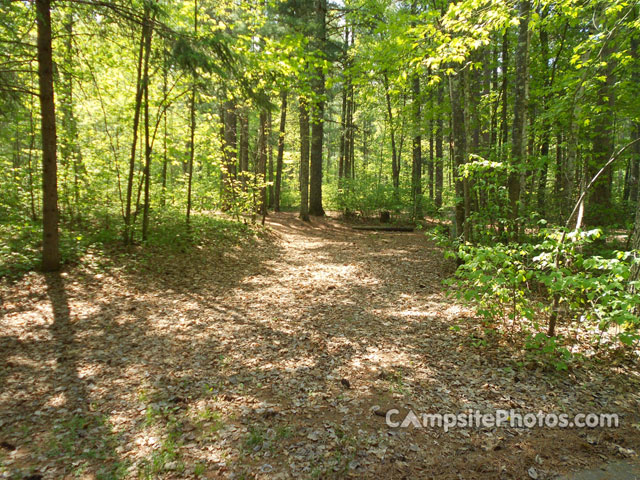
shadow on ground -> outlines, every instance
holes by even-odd
[[[344,478],[525,478],[532,467],[540,478],[629,453],[638,440],[635,388],[625,372],[576,372],[560,375],[516,368],[519,352],[505,344],[481,350],[449,327],[471,321],[469,310],[444,296],[442,281],[454,268],[422,233],[357,232],[331,219],[315,219],[310,226],[287,213],[269,218],[272,234],[218,251],[214,248],[199,249],[167,261],[159,255],[142,264],[100,273],[79,267],[59,275],[31,275],[5,293],[0,341],[2,391],[0,397],[0,473],[6,477],[37,474],[45,478],[219,478]],[[379,413],[395,407],[403,413],[457,413],[471,409],[487,412],[500,408],[528,411],[581,411],[585,409],[618,410],[625,422],[619,430],[576,430],[460,429],[445,434],[441,429],[391,429]]]

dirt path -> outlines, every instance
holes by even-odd
[[[632,456],[640,443],[638,376],[622,369],[558,374],[516,367],[520,357],[506,344],[475,348],[469,334],[479,328],[468,310],[446,297],[442,281],[454,268],[423,233],[358,232],[334,220],[316,220],[310,227],[289,214],[269,217],[270,236],[224,254],[206,249],[178,259],[155,259],[135,274],[117,266],[104,271],[86,266],[48,277],[33,273],[15,285],[4,287],[0,337],[0,479],[31,472],[46,478],[338,478],[544,478],[622,456]],[[525,412],[615,412],[622,415],[620,429],[494,429],[388,428],[381,413],[394,408],[403,413],[453,413],[515,408]]]

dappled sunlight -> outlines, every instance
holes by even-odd
[[[209,265],[206,254],[200,258],[202,275],[168,279],[162,270],[142,278],[123,272],[84,290],[72,273],[61,279],[31,278],[44,289],[48,280],[51,296],[3,317],[0,340],[10,371],[2,373],[5,387],[0,393],[0,430],[26,454],[13,464],[26,465],[45,457],[59,477],[71,471],[69,463],[59,459],[81,457],[84,449],[91,453],[83,462],[97,471],[102,458],[109,458],[108,471],[125,471],[125,478],[147,477],[194,478],[197,470],[213,476],[247,475],[275,468],[293,477],[305,476],[312,463],[349,468],[345,458],[358,458],[362,468],[372,468],[394,450],[418,466],[425,461],[415,445],[425,445],[444,459],[485,434],[453,432],[443,439],[437,431],[398,432],[391,436],[382,416],[373,413],[375,408],[413,408],[420,411],[456,410],[464,406],[505,407],[516,401],[525,407],[536,398],[536,407],[552,409],[553,397],[540,401],[540,387],[525,378],[516,383],[503,367],[513,364],[507,351],[481,355],[464,335],[449,328],[472,316],[470,310],[446,297],[438,273],[452,269],[422,234],[355,235],[328,219],[319,227],[307,227],[281,213],[271,225],[278,237],[273,246],[237,270],[215,273],[222,267]],[[575,394],[575,383],[555,385],[556,395],[574,409],[582,397]],[[24,412],[18,420],[25,430],[7,427],[9,410]],[[12,305],[20,305],[21,291],[11,292]],[[512,442],[538,441],[516,433]]]

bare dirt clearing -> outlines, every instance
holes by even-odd
[[[477,326],[469,311],[445,296],[442,282],[454,269],[424,234],[357,231],[332,219],[314,220],[311,226],[284,212],[268,218],[272,233],[220,254],[212,249],[198,249],[177,259],[153,258],[134,272],[116,264],[102,273],[86,266],[71,268],[59,275],[30,274],[14,285],[3,285],[0,340],[0,478],[210,478],[518,478],[546,478],[614,458],[633,457],[640,444],[638,374],[626,367],[557,373],[516,367],[520,354],[503,345],[475,348],[468,336]],[[622,426],[616,429],[458,429],[445,433],[440,429],[390,429],[375,408],[425,413],[452,413],[514,408],[526,412],[619,412]],[[460,323],[459,333],[449,328]]]

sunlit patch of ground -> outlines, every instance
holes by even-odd
[[[100,274],[81,266],[58,275],[31,274],[2,290],[3,308],[0,327],[0,475],[8,478],[37,473],[44,478],[411,478],[527,478],[532,467],[540,478],[627,455],[640,445],[638,378],[629,368],[584,370],[560,374],[518,366],[520,351],[505,344],[478,345],[470,334],[481,329],[471,310],[447,297],[442,282],[455,268],[422,233],[357,232],[331,218],[304,223],[291,214],[275,214],[267,220],[273,235],[220,252],[208,246],[168,260],[159,257],[139,272],[120,264]],[[446,433],[439,429],[390,429],[385,423],[384,412],[393,408],[400,412],[439,413],[517,408],[526,411],[617,411],[623,416],[619,429],[457,429]]]

